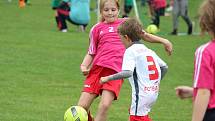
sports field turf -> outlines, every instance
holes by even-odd
[[[96,14],[93,10],[91,13],[91,21],[86,33],[80,33],[76,31],[77,27],[73,25],[69,24],[69,33],[62,33],[57,30],[54,18],[54,12],[51,8],[51,4],[50,0],[31,0],[31,6],[27,6],[21,10],[15,0],[10,3],[5,0],[0,0],[0,59],[0,121],[63,121],[63,116],[66,109],[71,105],[76,105],[83,85],[84,78],[81,74],[79,67],[87,50],[88,44],[88,34],[91,27],[97,20]],[[167,56],[162,45],[158,44],[152,44],[146,43],[146,45],[156,51],[167,63],[169,67],[168,73],[161,82],[160,89],[160,94],[156,103],[153,107],[150,115],[154,121],[187,121],[191,120],[192,100],[181,100],[176,98],[174,88],[178,85],[192,85],[193,60],[194,56],[195,48],[209,40],[208,36],[201,37],[196,35],[186,36],[173,36],[167,35],[171,30],[172,24],[171,17],[161,17],[161,32],[157,34],[168,39],[174,44],[174,51],[172,56]],[[127,121],[128,117],[128,108],[130,104],[130,94],[131,90],[127,79],[122,88],[119,100],[114,102],[109,111],[108,117],[108,121]],[[191,19],[197,23],[196,17],[201,0],[189,0],[189,12]],[[139,8],[140,12],[140,17],[144,26],[148,26],[149,20],[147,16],[146,8]],[[186,32],[186,26],[184,21],[180,17],[180,23],[179,32]],[[99,100],[97,98],[91,108],[93,115],[95,115]],[[92,2],[91,7],[95,7],[95,1],[91,0]],[[194,31],[199,33],[199,28],[195,27]]]

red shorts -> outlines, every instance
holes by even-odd
[[[138,116],[130,115],[130,121],[152,121],[148,115],[144,116]]]
[[[102,90],[108,90],[114,93],[115,95],[115,100],[117,99],[123,82],[123,80],[116,80],[107,82],[103,84],[100,84],[100,79],[101,77],[110,75],[118,73],[116,71],[105,67],[97,66],[98,65],[94,66],[93,66],[90,71],[89,74],[86,79],[84,83],[83,93],[84,92],[93,93],[98,95],[102,93]]]

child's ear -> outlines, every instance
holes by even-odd
[[[124,35],[124,37],[125,39],[129,39],[128,35]]]
[[[133,41],[127,36],[129,35],[124,35],[125,39],[129,41]]]

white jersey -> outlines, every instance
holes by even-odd
[[[158,96],[159,86],[161,78],[161,72],[160,67],[165,66],[166,66],[166,63],[157,56],[155,52],[147,48],[145,45],[138,43],[139,44],[134,44],[128,48],[126,50],[124,54],[122,69],[123,70],[128,70],[133,71],[133,74],[129,79],[132,89],[132,101],[130,109],[130,115],[140,116],[144,116],[149,114],[147,113],[150,112],[151,107],[155,102]]]

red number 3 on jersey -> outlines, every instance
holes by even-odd
[[[147,58],[147,62],[153,63],[150,65],[148,65],[148,69],[150,72],[154,72],[155,73],[149,74],[149,79],[151,80],[155,80],[159,78],[159,74],[156,66],[154,60],[152,56],[146,56]]]

